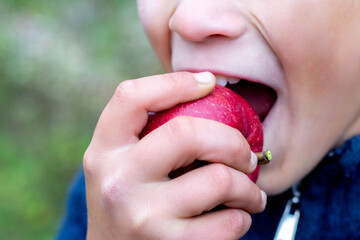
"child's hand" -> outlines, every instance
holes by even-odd
[[[185,117],[176,118],[163,125],[140,140],[138,136],[147,122],[147,113],[165,110],[179,103],[197,99],[206,95],[214,88],[215,78],[209,73],[198,74],[184,73],[174,73],[128,81],[121,83],[100,117],[93,139],[84,157],[84,168],[86,179],[86,184],[88,215],[88,239],[237,239],[246,233],[251,223],[250,213],[260,212],[264,209],[266,202],[266,195],[245,175],[255,169],[250,160],[251,156],[249,145],[239,131],[220,123],[204,119]],[[168,175],[171,171],[188,164],[197,159],[201,159],[212,163],[189,172],[175,179],[169,179]],[[206,212],[221,204],[227,207],[220,210]],[[195,76],[201,80],[196,82]]]

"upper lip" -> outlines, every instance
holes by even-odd
[[[235,74],[230,73],[212,69],[201,69],[190,68],[186,69],[178,69],[182,71],[197,72],[202,72],[207,71],[212,73],[216,76],[220,75],[229,78],[235,78],[240,80],[241,84],[231,85],[226,86],[241,96],[251,104],[256,112],[259,116],[263,122],[273,107],[278,97],[278,93],[271,83],[271,81],[268,85],[266,79],[256,79],[245,75]],[[255,85],[251,84],[251,86],[249,82],[257,83]],[[267,86],[265,88],[261,85]],[[217,76],[217,81],[219,78]],[[266,88],[271,88],[271,90]]]

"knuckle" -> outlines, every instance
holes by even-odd
[[[229,145],[233,151],[236,157],[237,156],[242,156],[244,155],[244,151],[247,147],[248,149],[247,144],[242,135],[240,132],[241,131],[234,130],[233,132],[231,141],[229,141]]]
[[[169,74],[167,75],[166,88],[167,88],[171,91],[176,91],[176,94],[173,95],[174,98],[176,98],[176,102],[180,103],[183,96],[187,94],[188,92],[189,86],[187,85],[192,84],[194,83],[185,80],[192,79],[191,74],[187,72],[181,72],[179,73],[173,74]]]
[[[154,224],[154,219],[148,214],[140,213],[136,213],[138,214],[133,214],[132,219],[132,226],[131,230],[132,232],[132,236],[137,239],[143,239],[150,235],[151,231],[151,225]]]
[[[163,225],[164,217],[162,214],[155,210],[157,206],[149,206],[145,204],[140,207],[136,206],[130,213],[131,217],[131,232],[134,239],[175,239],[169,237],[169,233],[167,233],[168,236],[165,237],[163,232],[157,232],[156,230],[159,226]]]
[[[93,152],[91,148],[89,147],[85,152],[83,156],[83,167],[85,175],[89,176],[93,175],[94,172],[96,168],[95,165],[95,157]]]
[[[264,210],[265,206],[263,203],[262,196],[261,197],[261,192],[258,188],[256,189],[249,189],[248,192],[250,194],[249,199],[250,200],[249,205],[248,205],[251,210],[252,208],[252,211],[250,212],[255,213],[260,212]]]
[[[91,177],[95,176],[95,174],[99,172],[100,168],[99,164],[101,159],[109,157],[110,156],[107,156],[105,152],[104,153],[96,142],[95,144],[94,138],[84,153],[83,158],[83,167],[84,173],[87,177]]]
[[[266,199],[264,203],[264,201],[261,191],[258,191],[257,197],[258,207],[258,208],[256,212],[261,212],[265,210],[266,204]]]
[[[232,211],[230,210],[228,215],[228,219],[227,219],[230,232],[237,233],[241,233],[244,226],[244,220],[243,216],[239,211],[233,210]]]
[[[168,74],[167,76],[168,82],[170,87],[172,87],[177,90],[184,90],[184,86],[190,84],[192,84],[196,81],[194,81],[191,73],[187,72],[178,72],[174,74]]]
[[[111,178],[109,177],[101,183],[100,188],[100,194],[102,203],[105,209],[111,209],[115,208],[119,209],[125,209],[127,205],[128,201],[129,193],[127,185],[128,184],[123,181],[119,180],[119,178]]]
[[[232,175],[229,169],[229,168],[222,164],[210,164],[208,170],[209,175],[210,179],[210,184],[221,193],[226,193],[231,191],[232,185]]]
[[[133,94],[136,88],[136,85],[135,80],[124,80],[126,81],[122,81],[117,87],[114,93],[114,96],[119,99],[121,100],[126,99],[130,99]]]
[[[234,132],[233,137],[232,139],[226,142],[228,142],[227,146],[229,150],[231,153],[231,157],[232,161],[230,162],[231,166],[232,166],[236,169],[249,173],[253,170],[249,161],[251,157],[250,151],[250,147],[248,143],[241,133],[238,131],[232,131]]]
[[[250,158],[250,147],[247,141],[239,131],[237,133],[236,141],[237,147],[238,145],[237,150],[242,153],[240,155],[244,156],[244,154]],[[245,150],[247,151],[244,151]]]
[[[168,76],[168,80],[167,82],[170,88],[173,89],[181,89],[180,83],[182,82],[177,80],[179,79],[172,74],[169,74]]]
[[[241,133],[238,130],[233,143],[236,144],[235,148],[235,152],[236,156],[243,157],[241,158],[249,160],[251,156],[250,153],[250,147],[248,143]]]
[[[241,237],[247,232],[250,227],[251,223],[251,217],[245,212],[233,209],[229,210],[228,214],[227,225],[229,228],[229,233],[231,233],[234,235],[234,239],[237,239]]]
[[[116,185],[112,182],[107,181],[107,182],[102,183],[100,189],[100,194],[102,202],[105,208],[108,209],[111,207],[116,205],[115,202],[117,200],[116,196],[118,195],[118,189]]]
[[[176,141],[176,145],[182,142],[185,143],[189,142],[194,140],[194,136],[198,136],[197,135],[196,133],[197,129],[194,122],[190,117],[182,116],[178,116],[180,117],[176,117],[168,122],[167,127],[167,136],[169,141]]]
[[[103,208],[110,213],[119,213],[122,218],[126,219],[126,226],[132,239],[146,239],[150,236],[155,239],[160,239],[154,230],[154,226],[159,225],[158,223],[163,219],[162,210],[154,199],[144,188],[138,191],[134,190],[134,185],[121,178],[109,178],[108,180],[103,182],[101,186],[101,200]],[[114,217],[120,216],[118,215]]]

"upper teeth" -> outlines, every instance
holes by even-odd
[[[222,86],[226,86],[226,85],[228,81],[227,77],[223,76],[221,76],[217,75],[216,78],[216,82],[217,84]]]
[[[240,80],[241,79],[230,77],[228,77],[220,75],[216,75],[216,84],[223,86],[226,86],[227,83],[232,84],[237,84]]]

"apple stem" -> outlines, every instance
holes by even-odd
[[[258,164],[261,165],[265,165],[269,163],[271,161],[272,157],[270,150],[266,150],[266,151],[255,153],[258,159]]]

